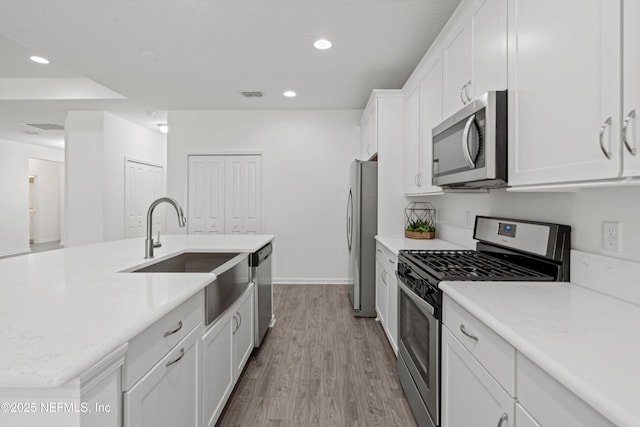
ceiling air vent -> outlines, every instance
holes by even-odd
[[[245,91],[241,92],[244,97],[251,98],[255,97],[260,98],[258,97],[263,97],[263,93],[260,91]]]
[[[36,128],[47,131],[54,130],[64,130],[64,128],[62,125],[49,123],[41,124],[30,123],[26,123],[27,126],[35,127]]]

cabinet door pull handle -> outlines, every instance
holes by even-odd
[[[504,422],[508,420],[508,415],[505,413],[503,413],[497,425],[497,427],[501,427]]]
[[[181,330],[183,326],[183,322],[181,321],[179,321],[177,326],[176,329],[169,331],[165,332],[163,336],[166,338],[167,337],[176,333]]]
[[[233,315],[234,325],[234,327],[232,331],[232,334],[235,334],[237,331],[239,327],[238,320],[236,316],[237,315]]]
[[[635,140],[633,147],[629,141],[628,130],[628,126],[631,120],[635,118],[636,114],[635,110],[631,110],[624,120],[623,125],[623,138],[625,146],[631,155],[636,156],[637,152],[635,144]]]
[[[473,340],[477,342],[478,341],[478,337],[468,332],[464,324],[460,324],[460,330],[464,335]]]
[[[184,353],[184,348],[181,348],[180,351],[180,355],[175,359],[166,363],[166,366],[167,368],[176,363],[180,361],[184,356],[185,352]]]
[[[239,329],[242,323],[242,320],[241,315],[238,311],[237,313],[239,321],[238,319],[238,329]]]
[[[393,260],[394,259],[389,259],[388,262],[393,265],[395,264]]]
[[[465,91],[466,83],[465,85],[461,87],[460,92],[460,98],[463,105],[466,105],[466,101],[465,101],[463,93]]]
[[[606,150],[604,146],[604,135],[606,128],[612,124],[612,118],[608,117],[602,125],[600,129],[599,138],[600,147],[603,153],[607,159],[611,159],[611,152]]]
[[[469,89],[471,85],[471,81],[468,81],[467,84],[465,84],[464,88],[465,96],[467,100],[467,103],[471,102],[472,100],[470,96],[469,95]]]
[[[380,253],[382,253],[382,250],[379,248],[377,248],[377,252]]]

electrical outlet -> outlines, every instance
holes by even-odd
[[[618,222],[603,222],[603,249],[608,251],[619,252],[620,250],[620,246],[621,224]]]

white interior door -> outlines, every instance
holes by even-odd
[[[225,212],[226,216],[225,229],[227,234],[257,234],[261,232],[261,157],[256,155],[225,156]]]
[[[161,166],[145,163],[129,159],[126,159],[125,172],[125,238],[142,237],[146,235],[146,217],[147,211],[151,203],[156,199],[162,196],[163,170]],[[164,222],[163,217],[164,210],[160,207],[154,211],[153,226],[153,230],[157,233],[162,231]]]
[[[189,156],[188,185],[188,200],[187,225],[189,234],[225,234],[225,212],[224,208],[225,182],[225,156],[204,155],[202,156]]]
[[[262,232],[262,180],[261,155],[189,155],[188,184],[188,234],[256,234]]]

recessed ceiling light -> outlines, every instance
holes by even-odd
[[[51,62],[47,59],[42,57],[36,56],[32,56],[31,55],[30,60],[39,64],[48,64]]]
[[[286,91],[282,94],[286,97],[287,97],[291,98],[296,96],[297,95],[296,92],[289,90],[290,91]]]
[[[139,54],[145,59],[151,61],[155,61],[159,58],[158,57],[155,53],[147,51],[144,51]]]
[[[165,123],[159,123],[161,124],[157,124],[157,125],[159,129],[163,134],[167,134],[168,132],[168,125]]]
[[[332,43],[328,40],[324,39],[321,39],[314,42],[314,46],[315,48],[320,50],[324,50],[328,49],[332,47]]]

